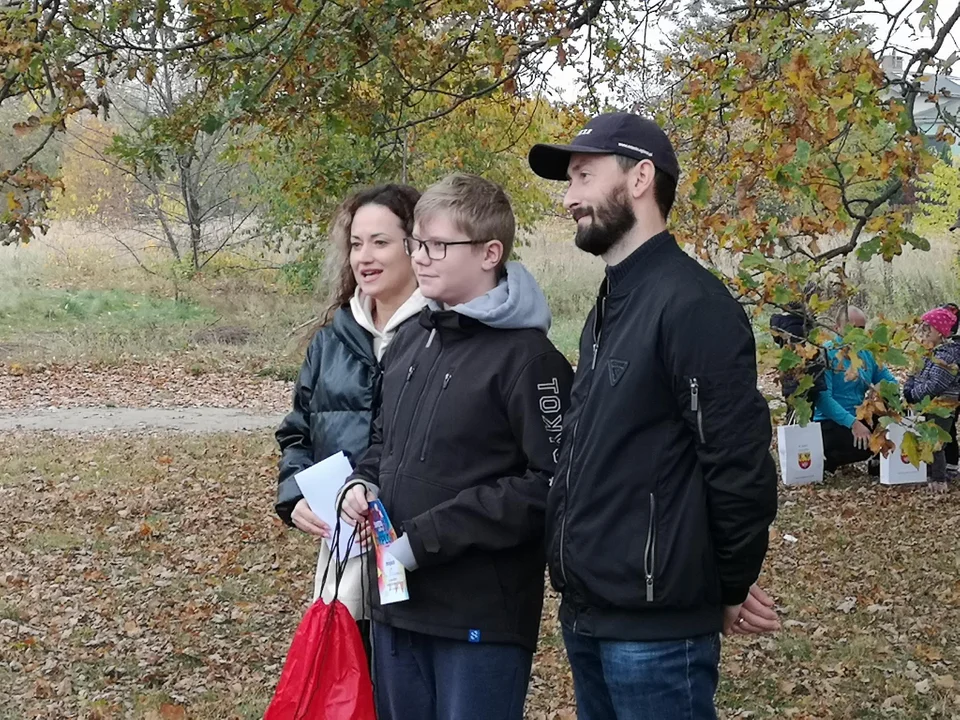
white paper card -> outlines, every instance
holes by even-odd
[[[294,475],[295,480],[312,511],[334,531],[338,520],[337,505],[337,497],[346,480],[354,470],[343,452],[339,452]],[[331,545],[331,539],[324,539],[336,559],[345,557],[355,527],[341,521],[338,553]],[[359,540],[355,539],[350,550],[350,557],[359,556],[363,552]]]
[[[886,458],[881,456],[880,465],[880,482],[884,485],[896,485],[922,483],[927,482],[927,465],[921,462],[919,467],[914,467],[902,451],[902,444],[905,433],[904,426],[897,424],[892,424],[887,427],[888,439],[895,444],[895,447]]]
[[[782,480],[785,485],[791,486],[822,482],[824,474],[824,455],[822,434],[819,423],[809,423],[805,426],[791,425],[778,427],[778,450]]]

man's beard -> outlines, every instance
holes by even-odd
[[[596,256],[604,255],[632,230],[636,222],[636,217],[629,203],[625,187],[621,186],[609,198],[604,205],[595,208],[587,208],[587,214],[592,215],[592,222],[585,226],[578,224],[575,241],[578,248]]]

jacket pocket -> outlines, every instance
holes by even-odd
[[[646,603],[655,603],[656,546],[657,536],[656,509],[656,498],[654,493],[649,493],[649,519],[644,556],[644,569],[646,584]]]
[[[700,379],[692,376],[689,380],[690,402],[690,410],[693,414],[700,444],[706,444],[706,439],[703,427],[703,412],[702,401],[700,395]]]
[[[407,389],[416,370],[416,364],[412,364],[409,368],[403,385],[400,390],[393,414],[390,426],[391,437],[390,440],[389,455],[393,455],[396,439],[398,432],[397,420],[404,396]]]
[[[444,393],[448,386],[452,377],[452,373],[446,373],[440,390],[434,403],[429,416],[425,430],[424,439],[419,459],[423,463],[426,459],[426,453],[431,437],[437,411]]]
[[[735,367],[724,373],[700,374],[687,376],[681,386],[686,391],[678,398],[686,426],[691,429],[699,451],[706,445],[711,451],[741,442],[744,438],[769,432],[769,410],[765,399],[757,387],[756,375],[752,368]]]

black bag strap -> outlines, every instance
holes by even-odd
[[[340,586],[349,560],[353,545],[357,541],[359,528],[355,526],[351,528],[351,533],[343,558],[340,557],[340,539],[343,528],[346,524],[341,517],[343,503],[346,497],[346,492],[342,492],[337,508],[337,518],[334,530],[330,539],[330,554],[320,583],[321,595],[326,583],[332,563],[335,572],[334,577],[335,581],[333,597],[331,603],[337,600]]]

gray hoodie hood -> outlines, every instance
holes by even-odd
[[[493,328],[506,329],[537,329],[546,334],[551,326],[551,314],[544,294],[532,274],[520,262],[508,262],[505,268],[506,275],[493,290],[466,303],[450,307],[449,310],[474,319]],[[428,305],[434,310],[440,310],[439,304],[431,300]]]

